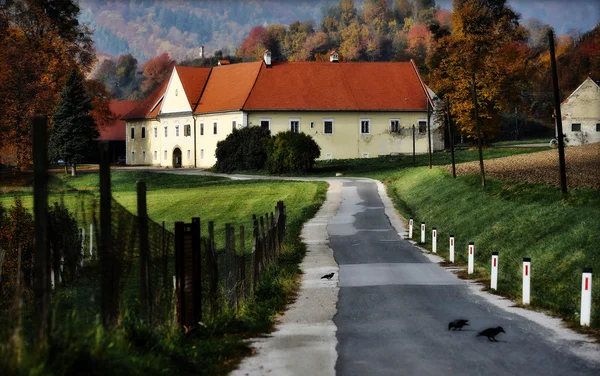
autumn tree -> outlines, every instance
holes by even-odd
[[[31,134],[30,117],[35,113],[48,114],[53,112],[59,97],[61,88],[72,69],[76,68],[88,73],[95,58],[92,47],[91,33],[87,27],[78,22],[79,8],[76,1],[68,0],[53,1],[49,0],[14,0],[0,3],[0,97],[0,150],[10,148],[15,149],[15,163],[17,167],[24,168],[31,162]]]
[[[441,96],[450,96],[452,103],[452,116],[459,127],[460,132],[470,138],[477,138],[473,99],[473,80],[476,86],[479,116],[481,123],[481,137],[485,140],[494,139],[499,129],[501,111],[513,108],[519,101],[519,96],[527,82],[527,77],[531,67],[524,44],[528,35],[518,22],[519,16],[505,4],[506,0],[455,0],[454,6],[452,34],[438,33],[438,39],[434,41],[434,50],[428,58],[429,80],[433,89]]]
[[[90,113],[92,110],[92,100],[85,89],[83,78],[79,72],[73,70],[68,79],[53,117],[53,126],[49,142],[49,159],[54,160],[63,159],[65,162],[65,167],[71,165],[72,176],[76,176],[76,166],[86,154],[90,146],[92,139],[97,138],[99,134],[98,130],[93,118]]]
[[[92,109],[90,114],[99,128],[107,127],[113,124],[116,119],[115,114],[110,109],[111,94],[108,91],[105,85],[101,82],[95,79],[85,80],[85,89],[86,91],[92,99]]]
[[[168,53],[164,53],[153,58],[149,60],[144,64],[143,71],[144,81],[142,82],[141,89],[143,93],[148,93],[153,90],[170,75],[175,64],[174,60],[170,58]]]
[[[261,26],[258,26],[251,29],[247,37],[246,37],[238,48],[237,52],[237,56],[241,58],[245,61],[256,61],[261,59],[265,49],[269,36],[267,31],[265,27]]]

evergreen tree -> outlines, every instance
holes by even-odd
[[[53,127],[49,143],[49,157],[53,160],[61,159],[65,161],[65,170],[69,164],[72,168],[72,175],[76,176],[76,165],[83,157],[90,146],[92,140],[100,135],[95,122],[89,111],[93,110],[92,99],[86,91],[84,87],[83,76],[74,69],[68,79],[53,117]]]

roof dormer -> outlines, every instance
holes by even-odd
[[[330,62],[334,63],[338,63],[339,61],[339,57],[338,52],[334,50],[330,54]]]
[[[267,49],[264,53],[264,60],[266,67],[271,67],[271,52],[268,50]]]

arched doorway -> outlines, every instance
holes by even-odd
[[[182,164],[182,153],[180,149],[179,148],[175,148],[173,152],[173,168],[181,168]]]

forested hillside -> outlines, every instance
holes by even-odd
[[[159,0],[80,0],[81,13],[78,20],[90,25],[93,30],[96,50],[116,56],[131,53],[138,61],[144,61],[168,51],[171,57],[179,60],[198,54],[199,46],[204,45],[208,53],[225,48],[235,48],[253,26],[277,23],[288,24],[295,20],[319,20],[321,16],[321,6],[328,1],[309,1],[237,0],[171,0],[167,1]]]

